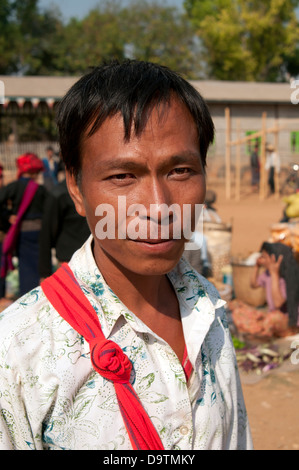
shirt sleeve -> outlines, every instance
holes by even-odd
[[[287,300],[287,296],[286,283],[284,279],[282,278],[280,278],[279,281],[279,286],[281,295],[283,296],[285,300]]]
[[[216,328],[218,327],[218,337],[222,329],[223,340],[222,353],[219,359],[219,364],[222,368],[223,376],[227,375],[222,385],[222,394],[224,401],[232,400],[232,406],[230,424],[230,431],[227,435],[223,443],[223,450],[253,450],[253,445],[251,431],[246,409],[237,361],[235,352],[224,307],[221,307],[217,315],[219,322]],[[214,345],[218,342],[215,340]]]
[[[266,287],[266,274],[267,273],[263,272],[260,274],[259,275],[257,279],[257,285],[261,287]]]
[[[278,173],[279,171],[280,173],[280,158],[279,154],[275,153],[275,167]]]

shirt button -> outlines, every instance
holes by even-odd
[[[189,430],[187,426],[184,425],[179,428],[181,429],[179,429],[181,434],[185,436],[186,435],[188,434]]]

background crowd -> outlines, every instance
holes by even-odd
[[[2,186],[0,190],[1,226],[1,273],[0,282],[2,307],[12,301],[6,298],[6,278],[9,272],[17,267],[18,275],[18,296],[23,295],[38,286],[43,278],[50,276],[60,263],[69,261],[72,255],[83,243],[89,235],[89,229],[85,218],[78,215],[67,190],[63,165],[59,157],[55,153],[52,147],[48,147],[46,157],[41,159],[33,153],[27,153],[16,159],[16,179],[3,186],[3,168],[1,168],[1,178]]]

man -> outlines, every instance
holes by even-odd
[[[280,158],[279,154],[275,151],[275,149],[273,145],[269,144],[266,148],[267,154],[266,162],[265,163],[265,168],[267,172],[268,170],[268,185],[270,190],[270,194],[274,194],[275,192],[275,174],[279,175],[280,171]]]
[[[115,382],[102,375],[93,348],[61,315],[39,287],[7,310],[0,323],[1,347],[1,407],[0,448],[69,449],[110,449],[125,450],[134,448],[130,428],[134,421],[127,422],[125,416],[136,411],[130,400],[136,395],[145,412],[144,422],[150,420],[156,433],[155,438],[167,450],[216,449],[250,449],[252,445],[234,354],[223,307],[216,290],[181,257],[187,240],[183,221],[179,224],[180,236],[174,236],[179,213],[170,210],[166,222],[165,207],[191,208],[191,226],[195,227],[196,207],[205,201],[205,166],[207,150],[213,139],[213,124],[205,102],[190,84],[166,68],[153,64],[127,60],[123,65],[115,62],[96,68],[77,82],[62,100],[58,115],[61,152],[65,164],[68,188],[79,215],[86,216],[92,235],[83,247],[75,253],[64,272],[73,279],[64,291],[70,298],[78,284],[85,300],[73,304],[71,312],[75,320],[91,304],[109,348],[112,340],[119,348],[118,353],[127,357],[114,369],[132,369],[128,378]],[[129,392],[127,404],[118,399],[124,389]],[[87,319],[83,327],[93,333]],[[98,333],[94,333],[92,344],[97,343]],[[166,224],[170,228],[168,236],[163,231]],[[104,348],[104,360],[111,352]],[[136,218],[136,203],[141,216]],[[61,306],[65,299],[61,292]],[[159,210],[152,212],[151,205]],[[146,233],[141,234],[141,224]]]
[[[260,172],[259,151],[259,143],[255,144],[254,149],[250,156],[251,176],[251,185],[253,188],[257,188],[259,184],[260,176]]]
[[[58,163],[55,156],[53,147],[49,145],[46,149],[46,157],[42,160],[44,165],[44,169],[43,176],[44,185],[48,191],[51,191],[55,186],[58,182],[57,178],[58,168]]]
[[[42,221],[39,244],[39,270],[40,278],[45,278],[51,275],[54,269],[52,257],[52,249],[55,248],[55,257],[59,264],[70,260],[74,252],[86,241],[90,234],[90,231],[85,218],[80,216],[77,212],[67,189],[65,178],[57,184],[49,194],[46,201]]]

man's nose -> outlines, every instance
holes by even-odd
[[[169,207],[172,201],[170,196],[169,191],[164,182],[159,180],[152,180],[150,184],[147,186],[145,196],[146,200],[147,216],[148,219],[153,219],[157,223],[163,223],[163,220],[169,220]]]

